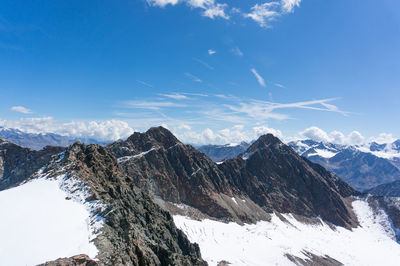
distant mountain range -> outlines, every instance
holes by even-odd
[[[338,175],[342,179],[356,189],[362,191],[370,190],[381,195],[383,190],[371,190],[376,186],[400,180],[400,140],[386,144],[379,144],[375,142],[361,146],[356,146],[342,145],[331,143],[313,141],[314,140],[299,140],[290,142],[287,144],[300,155],[314,162],[319,164]],[[239,145],[208,145],[197,148],[217,162],[227,159],[233,158],[245,150],[251,144],[243,143]]]
[[[66,136],[62,136],[57,134],[51,133],[37,134],[31,133],[27,133],[17,129],[11,128],[0,127],[0,137],[5,140],[12,142],[21,146],[35,150],[40,150],[46,146],[56,146],[65,147],[77,141],[87,144],[99,144],[103,145],[107,142],[96,141],[98,140],[87,138],[74,138]]]

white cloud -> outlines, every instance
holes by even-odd
[[[40,118],[25,118],[18,120],[0,120],[0,126],[11,128],[15,128],[28,133],[54,133],[66,136],[82,138],[91,138],[102,141],[113,141],[126,138],[131,135],[134,131],[128,124],[127,122],[119,120],[89,121],[73,121],[65,123],[59,122],[51,117],[42,117]]]
[[[254,5],[251,9],[252,13],[245,14],[245,18],[246,17],[250,18],[257,22],[260,26],[264,27],[268,27],[269,25],[268,23],[275,20],[276,18],[280,16],[280,13],[276,10],[274,9],[280,4],[277,2],[268,2],[260,5],[258,4]]]
[[[208,52],[209,55],[212,55],[216,53],[216,51],[212,49],[209,49]]]
[[[357,131],[352,131],[348,136],[347,140],[348,144],[357,145],[363,144],[364,140],[364,138],[361,134],[361,133]]]
[[[396,140],[391,133],[380,133],[378,137],[373,137],[369,140],[379,143],[391,143],[395,141]]]
[[[234,55],[242,57],[243,56],[243,52],[238,48],[240,47],[235,46],[237,47],[232,48],[231,51]]]
[[[274,21],[279,17],[285,14],[293,12],[295,7],[299,7],[301,0],[276,0],[278,1],[267,2],[263,4],[256,4],[251,8],[251,12],[244,15],[245,17],[250,18],[257,22],[261,27],[270,27],[270,22]]]
[[[313,126],[308,128],[299,134],[309,139],[320,142],[320,141],[324,142],[328,142],[332,140],[331,139],[326,132],[321,129],[317,127]]]
[[[293,12],[293,11],[295,7],[299,7],[302,0],[282,0],[281,3],[283,11],[284,12],[288,13]]]
[[[252,68],[251,71],[254,75],[256,78],[258,82],[261,86],[266,87],[266,85],[263,77],[257,72],[255,68]]]
[[[189,78],[196,82],[197,82],[201,83],[202,81],[201,79],[194,75],[190,73],[186,72],[185,75]]]
[[[189,130],[182,132],[175,133],[179,139],[187,143],[200,144],[200,145],[207,144],[238,144],[244,141],[249,142],[256,139],[262,135],[270,133],[279,138],[283,139],[283,134],[278,130],[264,126],[251,127],[247,128],[242,125],[236,125],[230,128],[226,128],[219,130],[213,130],[209,128],[199,132]]]
[[[276,129],[265,126],[256,126],[258,127],[253,127],[253,130],[256,136],[257,137],[258,137],[265,134],[272,134],[276,137],[283,139],[284,137],[281,131]]]
[[[178,0],[147,0],[147,3],[152,6],[165,7],[167,5],[175,5],[180,1]]]
[[[309,139],[320,142],[329,142],[337,144],[360,145],[365,143],[365,139],[360,132],[356,131],[352,131],[347,137],[341,132],[337,131],[336,130],[329,133],[329,134],[323,130],[315,126],[312,126],[301,132],[300,131],[300,135],[301,137]]]
[[[213,19],[217,17],[220,17],[224,19],[229,19],[229,16],[225,13],[225,9],[229,6],[227,4],[215,3],[215,0],[147,0],[147,3],[151,6],[160,7],[164,7],[168,5],[172,5],[173,6],[179,3],[185,3],[192,8],[198,8],[203,10],[202,15],[210,18]]]
[[[345,135],[341,132],[335,130],[330,133],[330,138],[331,142],[338,144],[345,144],[346,140],[346,139]]]
[[[10,110],[25,114],[32,114],[33,112],[29,109],[25,107],[21,106],[12,106],[10,109]]]
[[[203,13],[203,16],[209,17],[209,18],[213,19],[216,17],[220,17],[225,19],[229,19],[229,16],[225,14],[225,9],[227,6],[227,4],[215,4],[217,5],[212,5],[206,8]]]

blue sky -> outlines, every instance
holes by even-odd
[[[367,140],[378,135],[399,138],[400,88],[400,2],[395,0],[325,0],[228,1],[210,0],[89,1],[4,1],[0,7],[0,90],[1,94],[0,125],[19,128],[31,132],[53,132],[69,135],[87,135],[103,139],[115,139],[129,135],[133,129],[142,131],[151,126],[162,125],[166,126],[187,142],[203,143],[208,142],[220,143],[252,139],[262,133],[271,132],[284,137],[307,135],[313,125],[324,131],[313,129],[310,136],[325,134],[333,140],[332,130],[343,133],[342,142],[350,141],[352,132],[356,131]]]

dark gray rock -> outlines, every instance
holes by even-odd
[[[0,191],[12,187],[25,180],[49,162],[52,157],[53,156],[63,151],[65,148],[59,147],[48,146],[39,151],[36,151],[28,149],[7,141],[0,139]]]

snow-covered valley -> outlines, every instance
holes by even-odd
[[[398,265],[400,258],[400,246],[395,239],[395,234],[385,213],[381,211],[375,214],[366,201],[360,199],[353,202],[353,207],[361,225],[351,231],[341,227],[333,229],[321,220],[319,224],[305,224],[298,221],[290,214],[283,215],[289,222],[284,222],[274,214],[270,222],[259,222],[255,224],[241,226],[235,223],[228,224],[211,220],[196,221],[184,216],[174,216],[174,220],[177,227],[184,231],[192,242],[198,243],[203,257],[210,265],[216,265],[221,261],[227,261],[235,265],[294,265],[285,255],[289,254],[304,259],[308,259],[304,252],[309,252],[319,256],[328,256],[346,265]]]

